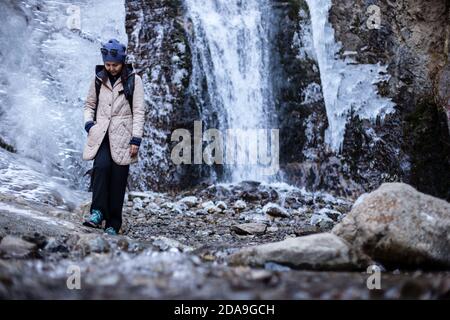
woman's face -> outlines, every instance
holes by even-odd
[[[115,76],[121,73],[123,64],[122,63],[114,62],[105,62],[105,67],[108,72],[114,76]]]

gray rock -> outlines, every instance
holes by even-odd
[[[225,202],[224,201],[220,201],[216,203],[216,207],[223,211],[224,210],[228,209],[227,208],[227,206]]]
[[[133,199],[133,210],[142,210],[143,208],[143,202],[141,198],[137,197]]]
[[[222,212],[222,213],[226,215],[234,215],[235,213],[236,212],[232,209],[227,209]]]
[[[64,242],[58,239],[52,238],[50,238],[44,248],[46,251],[53,252],[65,252],[65,253],[69,252],[68,248],[67,247],[64,243]]]
[[[385,183],[372,193],[362,195],[355,203],[350,213],[344,218],[340,224],[336,225],[332,232],[348,241],[358,250],[387,266],[450,266],[450,204],[445,201],[419,192],[411,186],[401,183]]]
[[[257,235],[264,234],[266,230],[267,226],[265,224],[257,223],[243,223],[245,224],[233,225],[230,229],[240,235]]]
[[[242,220],[246,222],[265,223],[266,223],[270,222],[271,218],[267,215],[262,214],[257,212],[249,211],[251,212],[244,212],[240,214],[239,220]]]
[[[16,259],[21,258],[31,258],[36,256],[37,252],[37,245],[24,240],[20,238],[8,235],[9,236],[4,237],[0,243],[0,256],[7,258],[12,258]]]
[[[268,227],[266,231],[269,232],[273,233],[278,231],[280,229],[276,226],[270,226],[272,227]]]
[[[241,211],[245,209],[246,209],[247,206],[245,201],[241,200],[237,200],[233,205],[233,208],[239,211]]]
[[[150,213],[151,214],[156,214],[160,211],[160,207],[155,203],[154,202],[150,202],[146,207],[146,211]]]
[[[201,205],[203,209],[207,211],[209,213],[218,213],[222,212],[222,209],[215,205],[213,201],[207,201]]]
[[[230,263],[240,265],[263,266],[270,262],[301,269],[328,270],[343,270],[359,268],[361,263],[348,244],[342,239],[331,233],[322,233],[302,237],[290,238],[283,241],[260,245],[243,249],[230,257]]]
[[[309,224],[305,224],[296,229],[295,232],[296,236],[305,236],[307,235],[320,233],[320,231],[318,227]]]
[[[178,201],[185,204],[190,208],[196,206],[199,202],[198,198],[194,196],[188,196],[183,198],[182,199]]]
[[[170,211],[177,214],[183,214],[183,212],[187,210],[187,205],[183,204],[177,205],[179,204],[177,204],[173,206]]]
[[[195,211],[195,215],[199,216],[203,216],[208,214],[204,209],[200,209]]]
[[[267,203],[263,208],[263,212],[271,216],[276,217],[288,217],[290,216],[288,212],[285,209],[274,203]]]
[[[82,214],[89,215],[89,210],[91,206],[91,200],[83,202],[80,206],[79,209],[82,213]]]
[[[326,216],[334,221],[338,221],[340,218],[342,214],[340,212],[333,209],[326,208],[322,208],[316,213]]]
[[[176,240],[172,239],[163,236],[160,236],[156,237],[152,237],[153,241],[152,244],[157,247],[162,251],[166,251],[170,250],[174,248],[179,250],[181,252],[188,252],[193,250],[193,248],[189,246],[185,245],[180,242]]]
[[[139,198],[142,200],[146,199],[147,198],[151,198],[151,194],[144,192],[134,191],[132,191],[128,193],[128,199],[134,201],[134,199]]]
[[[319,230],[323,232],[328,231],[329,231],[333,228],[335,224],[333,220],[326,215],[324,214],[313,214],[310,220],[310,224],[319,228]]]
[[[88,254],[93,252],[96,253],[105,253],[110,251],[110,246],[108,242],[102,237],[98,235],[92,234],[88,234],[84,235],[81,235],[77,243],[78,247],[82,250],[84,254]]]

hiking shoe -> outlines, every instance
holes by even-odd
[[[89,219],[84,222],[83,225],[94,228],[100,228],[103,220],[103,215],[100,210],[94,209],[93,209],[89,218]]]
[[[108,227],[107,229],[106,227],[105,234],[112,235],[117,235],[117,233],[114,228],[110,227]]]

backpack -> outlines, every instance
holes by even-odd
[[[121,77],[122,84],[124,89],[119,92],[119,94],[124,94],[130,105],[131,112],[133,112],[133,99],[135,79],[135,75],[131,64],[126,64],[122,72]],[[107,75],[103,65],[97,65],[95,71],[96,75],[95,80],[96,100],[96,104],[94,116],[94,121],[96,121],[96,117],[99,100],[99,96],[102,83],[107,77]],[[90,183],[89,187],[88,192],[92,192],[93,181],[94,173],[94,166],[83,175],[84,176],[88,174],[90,175]],[[129,76],[127,75],[132,74]]]

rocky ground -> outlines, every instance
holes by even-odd
[[[421,298],[425,299],[448,298],[450,293],[450,273],[444,270],[422,271],[419,267],[409,268],[382,270],[380,290],[368,290],[367,285],[368,273],[361,267],[338,268],[334,261],[348,258],[345,248],[338,257],[334,252],[334,235],[328,232],[350,212],[353,203],[351,199],[337,198],[325,193],[312,193],[282,184],[264,185],[251,181],[233,185],[211,185],[177,194],[128,192],[126,198],[122,235],[109,237],[99,230],[83,227],[80,223],[89,206],[87,202],[70,211],[34,201],[22,200],[16,196],[0,195],[0,298],[25,298],[76,299],[117,298],[121,299],[140,298],[175,299],[179,298],[270,299],[336,299]],[[268,253],[272,260],[263,258],[267,248],[258,245],[283,241],[304,241],[297,248],[305,247],[305,239],[322,242],[322,247],[329,245],[319,237],[332,237],[328,248],[309,250],[309,255],[295,254],[296,249],[281,242],[282,248]],[[245,263],[235,257],[242,257],[249,248],[257,248],[259,264]],[[79,272],[81,289],[68,289],[67,283],[74,284],[72,276]],[[320,262],[321,256],[333,264],[326,272]],[[288,261],[284,261],[283,250],[289,251]]]

